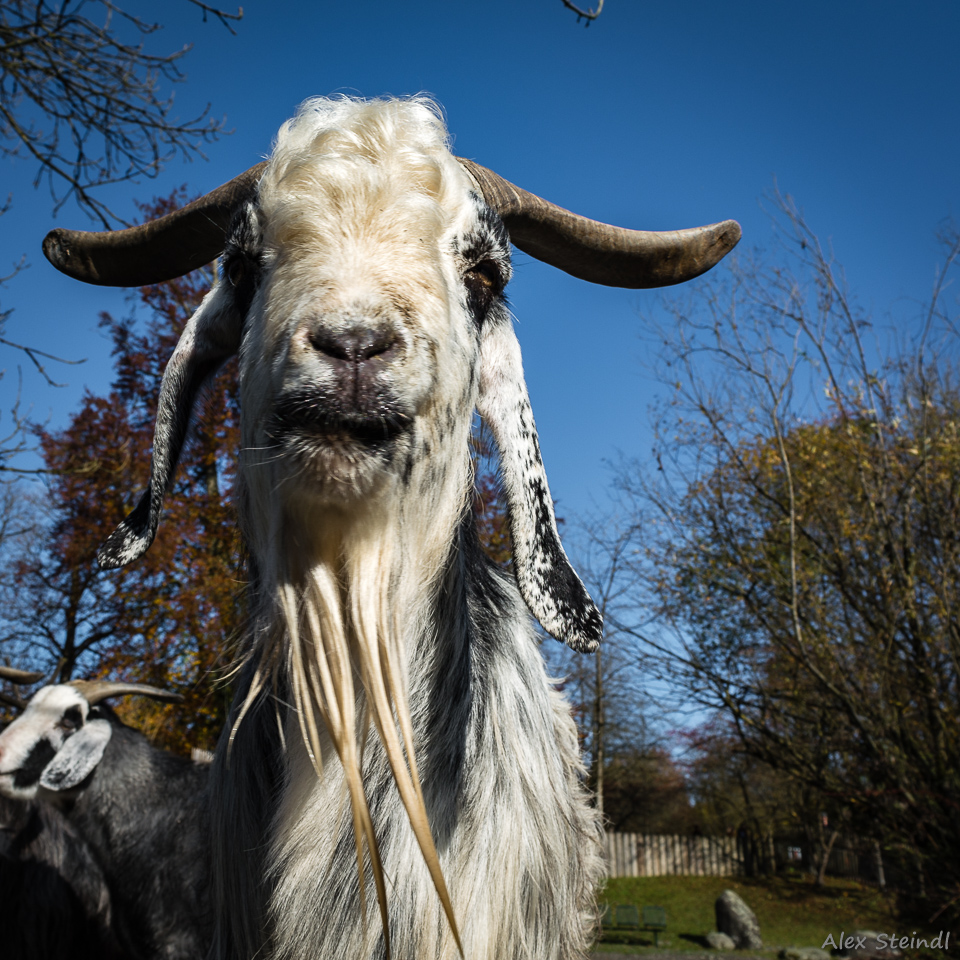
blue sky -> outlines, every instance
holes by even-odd
[[[248,0],[235,37],[184,0],[131,4],[128,9],[166,24],[148,43],[153,53],[194,45],[182,64],[189,80],[177,88],[177,113],[192,116],[208,102],[235,132],[207,148],[208,162],[173,162],[158,180],[124,185],[103,196],[123,216],[134,217],[134,200],[165,194],[182,183],[195,193],[222,183],[266,154],[278,125],[308,96],[341,92],[365,95],[431,93],[445,108],[457,153],[490,166],[509,179],[579,213],[625,226],[654,230],[693,226],[731,217],[741,222],[747,247],[768,244],[771,226],[758,201],[775,183],[796,198],[814,229],[832,244],[853,288],[879,324],[903,322],[932,289],[938,257],[934,231],[946,217],[960,218],[960,126],[958,122],[960,3],[868,0],[656,4],[635,0],[608,0],[600,18],[587,30],[556,0],[311,3]],[[638,314],[658,311],[659,292],[598,289],[518,254],[510,292],[547,469],[560,514],[571,517],[603,497],[611,476],[604,462],[619,455],[645,456],[651,446],[647,412],[659,389],[644,373]],[[70,387],[53,391],[24,367],[24,396],[36,418],[63,426],[85,387],[104,392],[110,380],[109,345],[96,328],[99,310],[128,311],[124,292],[83,286],[56,274],[39,253],[42,237],[51,226],[86,227],[84,215],[68,204],[54,221],[46,191],[31,188],[35,169],[25,160],[3,160],[0,169],[14,207],[0,222],[0,271],[25,253],[32,266],[9,284],[0,302],[13,310],[6,336],[69,357],[89,357],[85,366],[54,371]],[[1,354],[0,408],[5,419],[15,385],[17,355]]]

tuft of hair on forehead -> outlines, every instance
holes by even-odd
[[[34,694],[22,716],[33,715],[41,713],[53,715],[61,714],[71,707],[79,705],[85,712],[89,705],[85,697],[74,687],[69,684],[59,684],[44,686]]]
[[[274,240],[284,249],[299,238],[314,235],[336,238],[345,227],[364,224],[364,210],[389,206],[393,214],[406,208],[419,220],[434,220],[434,230],[442,230],[445,220],[458,214],[468,199],[473,186],[450,151],[449,136],[439,106],[427,97],[357,100],[345,98],[316,98],[305,101],[295,116],[281,127],[259,187],[259,201]]]
[[[302,103],[295,116],[282,125],[276,137],[273,156],[278,163],[290,163],[297,157],[316,152],[332,158],[337,157],[380,162],[387,154],[403,161],[403,155],[450,154],[450,141],[441,107],[427,96],[405,98],[378,98],[365,100],[345,97],[311,98]]]

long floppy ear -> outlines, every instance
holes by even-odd
[[[98,553],[98,562],[102,569],[114,569],[125,565],[140,557],[150,546],[156,534],[165,495],[171,484],[186,436],[192,409],[200,388],[230,356],[238,351],[242,322],[228,283],[219,283],[206,296],[186,326],[164,372],[157,409],[150,482],[136,507],[105,542]]]
[[[61,748],[44,770],[39,782],[40,786],[48,790],[58,792],[72,789],[82,783],[92,772],[100,761],[112,734],[112,728],[107,720],[95,719],[89,721],[75,733],[66,740]]]
[[[533,615],[550,635],[582,653],[596,649],[602,637],[602,617],[570,563],[560,542],[522,366],[520,348],[507,311],[491,311],[485,322],[481,344],[479,412],[492,431],[500,454],[500,464],[508,505],[516,575],[521,595]]]

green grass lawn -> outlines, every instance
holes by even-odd
[[[715,928],[714,901],[726,889],[736,890],[757,916],[765,946],[772,951],[785,946],[820,947],[830,932],[838,940],[841,929],[848,934],[857,928],[908,936],[922,927],[899,920],[893,895],[854,881],[828,878],[826,888],[817,889],[811,878],[797,876],[764,878],[690,877],[615,878],[607,881],[600,900],[613,904],[659,905],[666,909],[668,930],[660,935],[660,944],[672,950],[702,950],[707,946],[702,938]],[[653,933],[624,938],[612,931],[596,949],[600,952],[639,952],[653,944]],[[621,945],[632,941],[633,947]]]

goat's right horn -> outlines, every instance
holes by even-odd
[[[41,672],[26,671],[4,666],[0,666],[0,679],[6,680],[15,684],[29,684],[37,682],[43,678],[45,674]]]
[[[223,250],[226,232],[237,209],[253,195],[266,163],[262,162],[189,204],[162,217],[124,230],[100,232],[77,231],[58,228],[49,232],[43,241],[43,252],[52,265],[69,276],[87,283],[111,286],[144,286],[176,278],[215,260]]]
[[[485,200],[501,217],[515,246],[529,255],[588,282],[630,289],[658,287],[680,283],[694,278],[715,266],[741,239],[741,227],[733,220],[682,230],[656,232],[627,229],[592,220],[558,206],[509,182],[496,173],[472,161],[457,158],[476,183]]]
[[[183,702],[183,697],[179,694],[151,686],[142,684],[94,680],[68,680],[68,685],[73,686],[92,706],[112,696],[127,695],[141,695],[164,702],[177,703]]]

